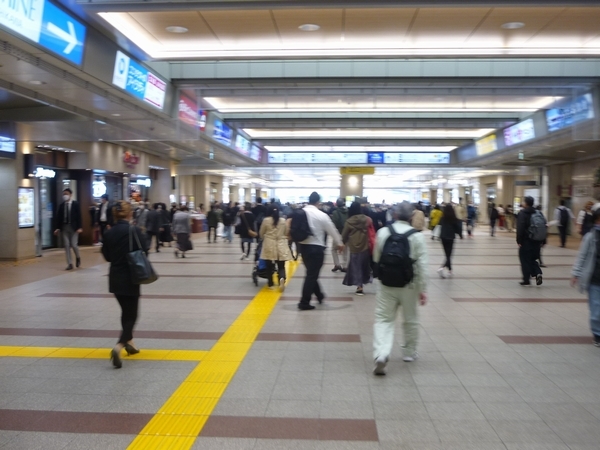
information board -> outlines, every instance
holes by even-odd
[[[335,152],[310,153],[298,152],[292,152],[288,153],[280,152],[269,152],[268,161],[271,164],[280,164],[284,163],[293,164],[337,164],[341,165],[352,164],[380,164],[369,162],[369,153],[363,152],[353,152],[349,153]],[[427,152],[419,153],[405,152],[407,153],[383,153],[383,164],[421,164],[425,165],[434,164],[450,164],[450,153],[431,153]]]
[[[495,133],[480,139],[475,142],[477,154],[478,156],[482,156],[486,154],[491,153],[498,150],[497,141],[497,137]]]
[[[143,66],[120,51],[117,51],[116,56],[112,83],[132,95],[149,104],[163,110],[167,84],[151,72],[144,68]]]
[[[30,228],[34,227],[35,221],[34,222],[35,214],[34,188],[26,187],[18,187],[18,220],[19,228]]]
[[[252,145],[250,154],[250,158],[255,161],[260,162],[262,161],[262,149],[256,145]]]
[[[237,151],[245,156],[250,156],[250,149],[251,143],[250,141],[239,134],[237,134],[235,144],[235,148]]]
[[[82,65],[87,28],[72,16],[47,0],[0,0],[0,24],[17,34],[30,40],[57,55],[77,65]]]
[[[594,118],[593,95],[589,93],[574,99],[566,105],[562,107],[550,109],[546,111],[546,119],[549,132],[556,131],[573,125],[573,124]]]
[[[515,145],[535,138],[535,135],[533,119],[527,119],[508,128],[504,129],[504,140],[507,147]]]
[[[219,119],[215,119],[214,122],[213,139],[227,146],[230,146],[232,141],[233,133],[232,129],[222,121]]]

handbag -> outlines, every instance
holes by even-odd
[[[242,213],[242,216],[241,216],[246,226],[248,233],[248,235],[252,238],[253,238],[257,237],[258,233],[251,229],[248,224],[245,215],[245,213]]]
[[[432,237],[438,238],[439,240],[441,233],[441,227],[440,225],[436,225],[433,230],[432,233]]]
[[[149,284],[155,282],[158,278],[158,277],[148,259],[141,245],[137,232],[133,233],[133,227],[129,226],[129,253],[127,253],[127,260],[130,271],[131,280],[133,284],[139,285],[144,284]],[[138,246],[138,250],[133,251],[133,247],[132,234],[134,234]]]

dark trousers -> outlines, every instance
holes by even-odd
[[[318,280],[319,274],[324,262],[325,247],[318,245],[301,245],[301,252],[304,264],[306,268],[306,275],[304,281],[300,303],[304,305],[309,305],[313,293],[316,296],[318,300],[323,300],[324,296],[319,285]]]
[[[275,269],[275,264],[273,261],[267,260],[266,263],[267,264],[268,286],[274,286],[273,280],[273,276]],[[280,279],[282,278],[284,279],[286,278],[285,261],[276,261],[278,277],[276,278]]]
[[[241,243],[241,249],[243,254],[244,252],[246,256],[249,256],[251,250],[253,239],[254,238],[242,238]],[[244,244],[247,243],[247,250],[245,250],[245,248]]]
[[[524,282],[529,283],[531,277],[535,277],[542,274],[542,272],[537,261],[540,256],[540,243],[528,240],[525,240],[519,249],[519,256],[522,272]]]
[[[454,240],[452,239],[442,239],[441,238],[444,251],[446,258],[444,265],[441,267],[446,267],[450,271],[452,271],[451,263],[451,259],[453,248]]]
[[[561,246],[563,247],[566,245],[567,233],[567,227],[565,226],[558,226],[558,230],[559,230]]]
[[[216,241],[217,236],[216,233],[217,227],[213,226],[209,226],[208,229],[208,240],[210,243],[211,231],[212,229],[213,235],[213,239],[215,243]]]
[[[491,219],[490,222],[490,226],[491,236],[494,236],[496,224],[496,219]]]
[[[148,249],[149,247],[151,249],[153,236],[156,238],[156,250],[158,253],[159,249],[160,242],[159,239],[159,233],[151,232],[147,232]]]
[[[99,222],[100,236],[100,241],[103,241],[103,236],[105,232],[108,225],[108,222]]]
[[[122,333],[118,342],[119,343],[124,345],[125,344],[133,339],[133,329],[137,320],[139,303],[139,296],[131,296],[115,294],[115,296],[121,307],[122,311],[121,319]]]

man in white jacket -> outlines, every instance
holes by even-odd
[[[426,291],[428,282],[428,257],[425,239],[422,233],[414,233],[407,237],[410,247],[410,257],[414,262],[414,276],[412,282],[403,287],[390,287],[379,283],[376,298],[374,333],[374,351],[375,365],[374,374],[379,375],[385,375],[385,367],[389,359],[394,341],[395,323],[398,310],[402,306],[404,337],[404,362],[414,362],[418,357],[417,351],[419,322],[417,310],[417,304],[425,305],[427,301]],[[407,201],[393,207],[393,213],[394,223],[391,225],[396,233],[403,234],[413,229],[408,223],[412,215],[412,207]],[[378,231],[373,257],[375,263],[379,262],[387,239],[391,236],[390,230],[385,226]]]

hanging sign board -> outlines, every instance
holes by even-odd
[[[375,167],[340,167],[340,174],[345,175],[373,175],[375,172]]]

